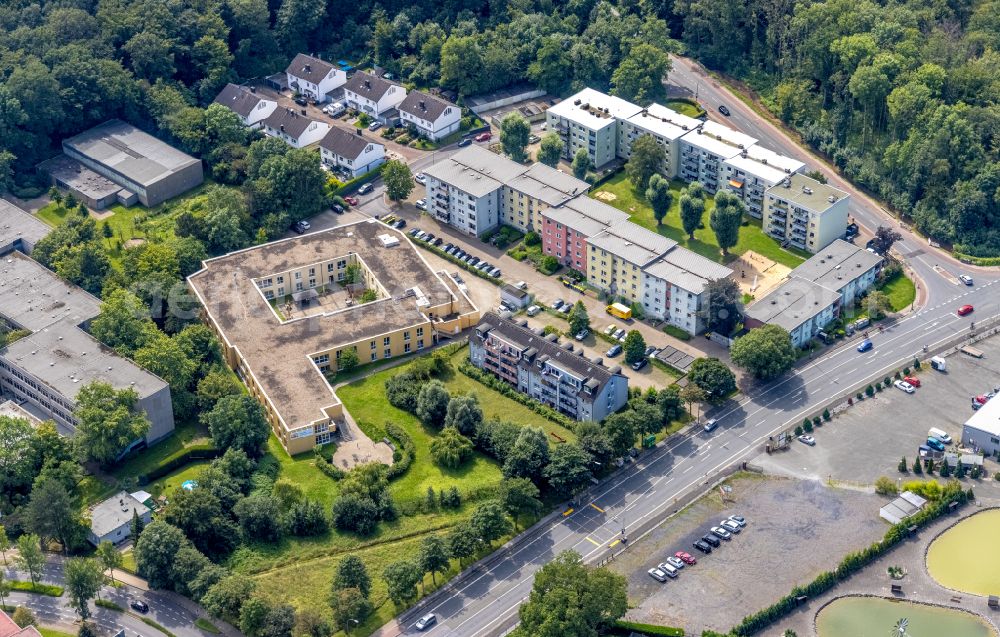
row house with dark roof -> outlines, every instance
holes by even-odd
[[[230,83],[224,88],[213,102],[223,105],[236,114],[244,125],[253,128],[262,128],[264,120],[272,114],[278,107],[277,102],[257,94],[255,89]]]
[[[437,97],[418,91],[411,91],[400,104],[398,108],[402,125],[415,127],[419,134],[433,141],[441,139],[459,130],[461,119],[461,110],[457,105]]]
[[[328,166],[342,169],[350,173],[351,177],[355,178],[376,168],[385,162],[385,149],[384,145],[365,137],[362,130],[358,129],[356,135],[337,127],[332,127],[319,143],[322,161]]]
[[[561,344],[555,336],[528,329],[526,321],[517,322],[502,318],[494,313],[486,313],[470,336],[470,362],[476,367],[497,377],[524,394],[576,420],[598,422],[625,406],[628,396],[628,378],[622,374],[620,366],[606,367],[600,358],[589,359],[581,349],[575,350],[571,341]]]
[[[290,108],[278,108],[263,123],[263,130],[267,135],[283,140],[290,146],[294,148],[301,148],[320,141],[332,128],[329,124],[309,118],[304,108],[300,111]]]
[[[345,85],[347,78],[345,71],[326,61],[304,54],[298,54],[289,65],[286,70],[287,81],[289,88],[295,92],[315,100],[320,103],[329,101],[329,94],[335,90]]]
[[[404,87],[381,77],[359,71],[348,80],[344,87],[344,99],[349,107],[383,121],[398,118],[398,112],[397,108],[406,97],[407,92]]]

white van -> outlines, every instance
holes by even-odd
[[[950,435],[938,428],[931,428],[928,432],[928,436],[935,438],[943,443],[947,445],[952,443],[952,439]]]

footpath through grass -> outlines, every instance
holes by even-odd
[[[657,224],[650,205],[643,194],[635,191],[625,172],[621,172],[596,188],[590,195],[630,214],[632,222],[676,241],[682,246],[719,263],[726,263],[709,224],[710,215],[714,207],[714,199],[708,197],[701,228],[695,231],[693,240],[689,239],[682,226],[679,211],[679,200],[686,183],[675,180],[671,182],[673,202],[661,226]],[[763,232],[760,220],[747,218],[747,223],[740,228],[738,244],[730,250],[729,261],[749,250],[794,269],[810,256],[807,252],[795,249],[782,249],[780,244]],[[601,197],[601,192],[610,193],[614,197]]]

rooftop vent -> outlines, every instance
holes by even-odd
[[[602,357],[595,357],[591,359],[594,364],[598,365],[602,365],[603,361]]]
[[[829,203],[834,203],[837,201],[837,197],[834,195],[830,195],[827,199]]]
[[[574,105],[575,105],[579,106],[581,103],[581,98],[580,100],[579,98],[574,101]]]

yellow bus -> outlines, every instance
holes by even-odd
[[[620,303],[613,303],[613,304],[606,306],[606,312],[622,320],[629,320],[632,316],[632,312],[630,308]]]

